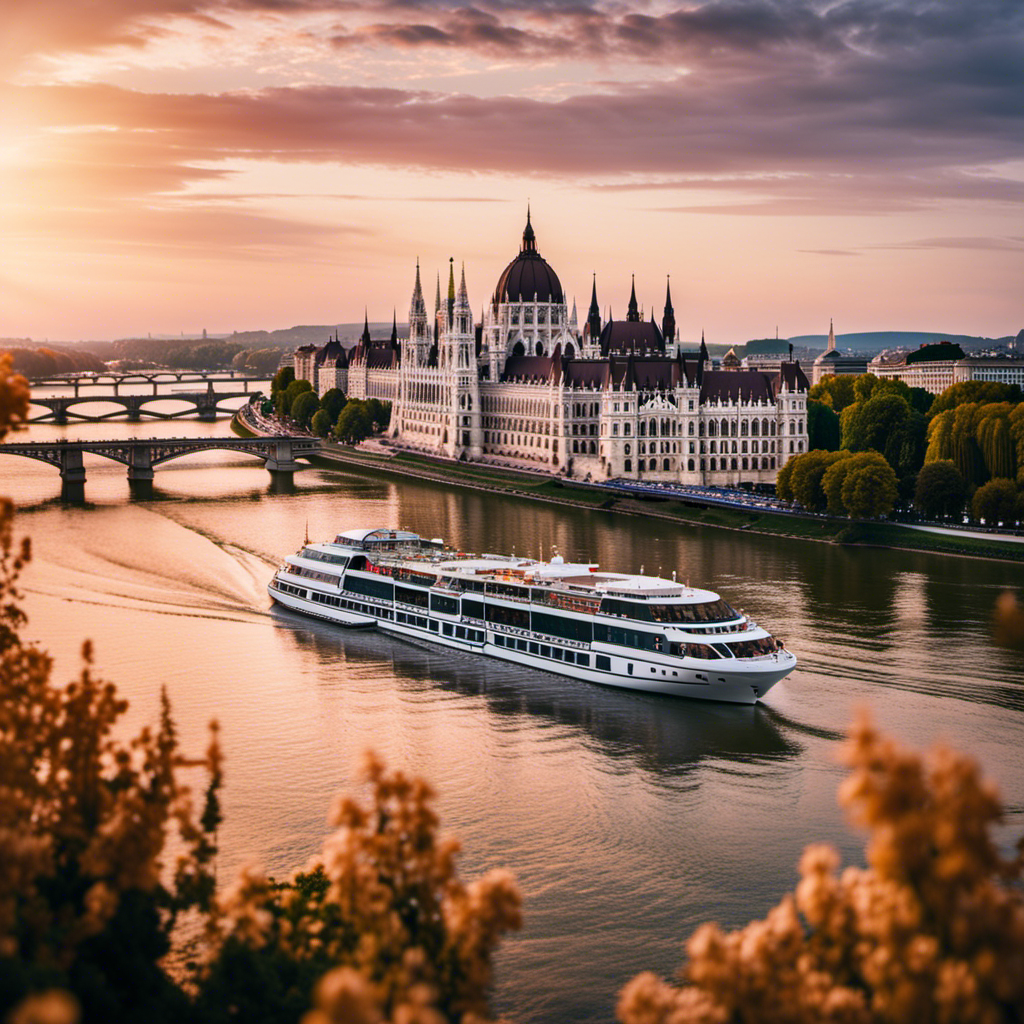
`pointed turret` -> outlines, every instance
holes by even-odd
[[[521,252],[537,252],[535,233],[531,223],[530,212],[530,208],[528,204],[527,220],[523,235]]]
[[[672,303],[670,289],[670,279],[667,279],[666,294],[666,299],[662,325],[663,333],[666,343],[670,343],[675,340],[676,332],[676,325]]]
[[[421,316],[425,318],[426,314],[426,309],[421,284],[419,259],[417,257],[414,288],[410,303],[410,319],[411,321]]]
[[[437,279],[435,303],[435,314],[439,312],[441,308],[441,301],[440,278],[439,272],[438,271]]]
[[[392,349],[398,349],[397,321],[397,310],[393,308],[393,325],[390,342]]]
[[[360,341],[367,349],[371,343],[371,338],[368,323],[368,311],[364,309],[364,329],[360,339]]]
[[[468,294],[466,285],[465,272],[465,265],[463,261],[461,268],[461,277],[457,297],[457,305],[461,307],[469,308]]]
[[[830,327],[827,347],[827,351],[831,352],[835,350],[835,338],[832,318],[830,318]]]
[[[587,320],[587,329],[590,338],[596,341],[600,336],[602,328],[601,316],[596,294],[596,272],[593,279],[592,294]]]
[[[450,259],[450,268],[447,298],[447,304],[448,322],[451,323],[454,312],[455,300],[454,265],[454,260],[452,256]]]
[[[708,350],[705,341],[703,328],[697,364],[697,380],[698,386],[702,383],[705,367],[710,369],[711,362]]]
[[[640,322],[640,316],[635,291],[635,275],[634,275],[631,289],[631,293],[626,320],[629,322]]]
[[[570,331],[575,333],[578,329],[577,307],[575,297],[574,298],[568,326]]]

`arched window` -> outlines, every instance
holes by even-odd
[[[579,450],[578,447],[578,441],[573,440],[572,445],[572,452],[577,455]]]
[[[746,420],[742,420],[740,426],[740,435],[744,437],[748,435],[748,423]]]
[[[776,422],[771,420],[770,427],[770,432],[771,436],[775,437],[777,432],[776,429]]]
[[[789,434],[793,436],[796,432],[796,426],[795,421],[789,421]]]
[[[690,420],[688,428],[688,432],[689,436],[694,436],[694,424],[692,420]]]
[[[736,441],[732,441],[731,448],[732,453],[736,454],[737,450],[737,443]]]
[[[737,459],[732,457],[731,462],[731,469],[736,471],[737,467]]]
[[[710,469],[712,472],[716,471],[717,464],[717,460],[714,458],[710,458]]]
[[[728,436],[729,430],[728,423],[726,419],[722,419],[720,425],[720,431],[723,436]]]
[[[717,436],[717,423],[715,420],[711,420],[708,424],[708,431],[707,429],[708,436]]]
[[[717,454],[717,441],[710,441],[710,452],[713,454]]]
[[[646,424],[643,420],[639,424],[639,436],[646,436]]]
[[[759,428],[760,424],[758,420],[754,419],[751,424],[751,434],[755,437],[759,435]]]
[[[663,461],[663,471],[668,472],[670,469],[670,460],[666,458]]]
[[[631,446],[628,442],[624,446],[624,454],[628,457],[631,453]]]
[[[628,421],[624,424],[624,428],[623,432],[625,436],[630,436],[631,432],[631,425]]]
[[[525,355],[525,349],[523,344],[521,341],[517,341],[513,347],[512,352],[512,356],[521,356]]]
[[[640,459],[638,463],[638,472],[643,473],[645,470],[645,459]]]
[[[537,341],[535,348],[535,353],[538,357],[543,355],[543,344],[541,341]]]
[[[589,441],[589,454],[593,455],[596,454],[596,443],[593,441]]]
[[[803,452],[803,446],[804,448],[803,441],[801,440],[797,442],[797,448],[798,452]]]
[[[658,436],[658,425],[657,420],[652,418],[649,425],[649,434],[653,437]]]
[[[619,424],[616,422],[612,424],[612,436],[618,436],[619,430]]]
[[[789,446],[789,452],[792,453],[794,452],[794,442],[790,439]]]
[[[624,472],[628,473],[632,472],[632,466],[631,459],[624,459]]]
[[[744,457],[741,461],[743,471],[748,469],[748,459]]]
[[[694,466],[694,459],[690,458],[687,462],[687,467],[688,471],[693,472],[695,467]]]
[[[748,442],[744,440],[741,443],[741,453],[746,453],[748,450]]]

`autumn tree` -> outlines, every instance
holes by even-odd
[[[940,460],[927,463],[923,466],[917,477],[914,500],[915,507],[925,516],[931,518],[945,518],[959,515],[963,510],[966,497],[966,483],[952,460]]]
[[[357,444],[372,434],[373,425],[364,402],[349,400],[341,411],[334,429],[334,434],[337,439],[349,444]]]
[[[876,518],[890,514],[898,495],[898,483],[895,473],[883,456],[876,452],[863,452],[855,455],[842,464],[844,468],[837,471],[837,476],[841,476],[841,482],[838,486],[838,499],[833,498],[833,512],[844,513],[853,518]],[[823,479],[823,488],[828,496],[834,492],[837,485],[834,479]]]
[[[520,898],[512,875],[499,868],[466,885],[456,873],[457,841],[440,838],[433,791],[426,781],[386,767],[370,754],[362,771],[370,790],[366,799],[340,798],[330,816],[338,831],[326,840],[320,857],[284,884],[250,872],[219,902],[209,939],[217,950],[202,980],[199,1007],[205,1024],[244,1020],[249,1024],[278,1024],[296,1020],[295,1007],[308,1007],[316,977],[329,970],[317,993],[318,1012],[305,1020],[328,1020],[342,989],[347,999],[364,1007],[369,1020],[481,1023],[489,1019],[488,999],[492,955],[503,934],[520,926]]]
[[[1021,890],[1024,856],[1004,857],[992,833],[1003,817],[997,794],[970,757],[940,746],[925,756],[903,750],[864,718],[855,725],[843,755],[852,772],[839,788],[839,800],[855,824],[868,828],[867,867],[839,869],[839,855],[828,845],[807,846],[799,864],[800,882],[767,916],[734,932],[723,932],[716,924],[703,924],[686,943],[687,961],[675,986],[647,972],[636,977],[619,993],[618,1018],[624,1024],[940,1024],[1018,1022],[1024,1017],[1024,895]]]
[[[932,417],[966,403],[983,404],[991,402],[1001,402],[1020,403],[1024,398],[1020,386],[991,381],[970,380],[954,384],[935,397],[929,413]]]

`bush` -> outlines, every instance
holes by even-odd
[[[1018,1022],[1024,998],[1022,857],[1003,858],[991,833],[1003,815],[998,799],[971,757],[938,747],[927,758],[900,748],[864,719],[854,727],[844,755],[853,772],[840,786],[839,798],[855,823],[868,828],[867,867],[839,869],[839,856],[828,845],[807,846],[801,859],[799,884],[764,919],[727,934],[711,923],[701,926],[688,941],[682,986],[671,986],[649,972],[633,979],[620,993],[618,1016],[622,1024],[819,1024],[904,1024],[908,1022]]]

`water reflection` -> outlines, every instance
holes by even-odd
[[[284,625],[297,649],[330,667],[342,657],[346,663],[380,665],[403,686],[436,688],[465,697],[482,698],[489,713],[502,718],[534,717],[566,727],[586,736],[597,752],[606,757],[631,759],[649,772],[683,773],[711,756],[753,764],[800,755],[802,747],[784,734],[781,716],[774,719],[761,707],[722,705],[611,689],[463,652],[447,650],[371,631],[350,630],[308,619],[276,606],[273,615]]]

